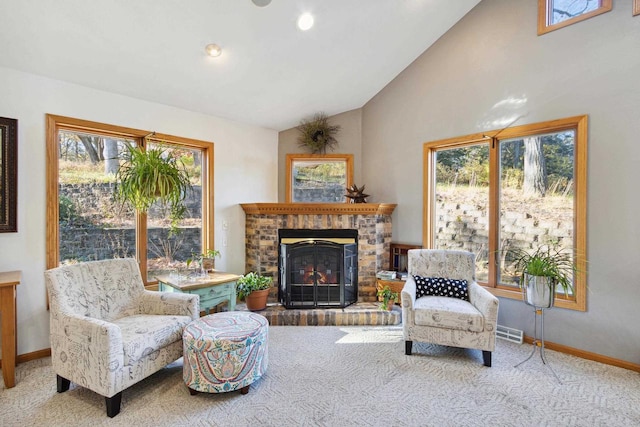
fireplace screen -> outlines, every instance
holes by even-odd
[[[357,301],[357,244],[323,240],[308,239],[294,243],[280,243],[280,287],[279,291],[281,303],[287,308],[344,307]]]

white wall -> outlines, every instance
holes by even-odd
[[[244,274],[245,257],[244,228],[244,213],[238,204],[248,202],[273,202],[277,200],[277,152],[278,136],[276,131],[242,124],[223,119],[91,89],[0,67],[0,116],[18,119],[18,233],[0,233],[0,271],[22,270],[22,283],[17,287],[18,333],[18,355],[49,348],[49,325],[44,286],[46,201],[45,186],[45,114],[49,113],[213,142],[215,157],[215,245],[223,254],[216,264],[219,269]],[[229,224],[228,230],[222,230],[223,220]]]
[[[422,229],[422,147],[425,142],[505,127],[516,117],[522,116],[515,124],[519,125],[583,114],[589,114],[588,211],[588,276],[587,313],[555,308],[546,313],[546,337],[549,341],[640,364],[640,330],[638,326],[640,235],[638,184],[640,180],[640,53],[640,16],[632,17],[631,1],[615,1],[613,11],[541,36],[536,33],[537,1],[484,0],[363,107],[362,160],[364,180],[380,201],[399,204],[394,215],[394,241],[420,244]],[[502,298],[498,323],[524,330],[533,336],[533,312],[523,302]]]

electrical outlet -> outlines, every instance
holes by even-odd
[[[224,230],[228,230],[229,226],[228,221],[224,220],[222,222],[222,229]]]

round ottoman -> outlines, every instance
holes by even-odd
[[[261,377],[266,371],[268,363],[268,322],[266,318],[256,313],[235,311],[212,314],[195,320],[186,326],[183,333],[183,379],[192,394],[199,392],[218,393],[240,390],[242,394],[248,393],[250,385]]]

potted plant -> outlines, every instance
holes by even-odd
[[[201,262],[204,269],[208,271],[213,270],[215,266],[215,258],[221,255],[220,251],[213,249],[207,249],[201,256]]]
[[[572,253],[564,249],[551,246],[541,246],[531,253],[520,249],[509,251],[515,254],[514,265],[515,269],[520,272],[520,286],[523,290],[524,301],[528,304],[538,308],[553,308],[556,290],[560,287],[566,295],[573,291],[573,278],[577,270],[572,257]]]
[[[239,298],[246,301],[247,309],[253,311],[263,310],[267,304],[267,300],[273,280],[272,277],[262,276],[254,272],[250,272],[241,277],[237,281],[236,293]]]
[[[213,270],[215,266],[215,257],[219,256],[221,255],[220,251],[213,249],[207,249],[202,253],[198,254],[193,252],[191,257],[186,260],[187,268],[189,268],[190,264],[195,261],[199,262],[200,265],[203,270],[208,271]]]
[[[393,292],[387,284],[382,289],[377,292],[377,296],[382,297],[381,309],[389,311],[392,310],[395,302],[399,296],[398,292]]]
[[[186,209],[183,203],[187,192],[192,187],[186,170],[181,162],[173,156],[167,154],[166,150],[161,147],[143,149],[137,146],[127,146],[128,151],[116,174],[117,187],[116,192],[116,199],[122,202],[126,202],[140,212],[146,213],[151,206],[156,203],[169,207],[172,227],[172,232],[176,229],[177,223],[184,215]]]

